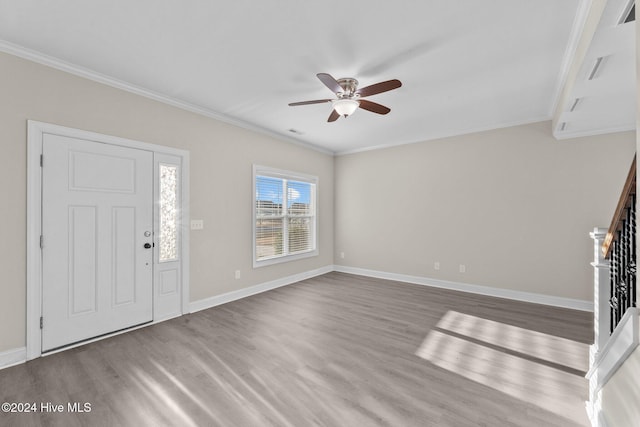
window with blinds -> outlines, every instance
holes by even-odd
[[[317,255],[316,234],[316,197],[317,177],[263,167],[254,165],[254,267],[292,260],[303,257]]]

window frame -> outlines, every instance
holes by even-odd
[[[255,268],[287,262],[316,256],[319,255],[317,234],[318,226],[318,199],[319,179],[317,176],[253,164],[252,187],[252,233],[253,267]],[[283,254],[261,259],[257,259],[257,254],[256,239],[257,235],[256,224],[259,217],[257,216],[256,181],[258,176],[261,176],[283,180],[283,184],[285,188],[283,195],[283,209],[281,215],[273,218],[280,218],[283,222]],[[308,215],[289,215],[287,206],[288,196],[286,189],[286,185],[287,181],[294,181],[308,183],[314,186],[312,191],[310,205],[311,203],[312,214]],[[288,253],[288,222],[290,218],[311,218],[311,249],[303,252],[297,252],[292,254]]]

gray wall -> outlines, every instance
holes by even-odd
[[[3,275],[0,285],[0,352],[25,346],[26,244],[26,132],[28,119],[35,120],[189,150],[191,155],[191,217],[204,220],[205,230],[191,232],[191,302],[294,274],[333,264],[333,157],[214,120],[5,54],[0,54],[0,139],[3,151],[3,166],[0,170],[0,186],[3,199],[0,209],[0,269]],[[298,261],[256,269],[252,268],[252,163],[319,175],[319,256]],[[234,272],[241,269],[242,278],[235,281]]]
[[[6,161],[0,171],[0,187],[5,201],[0,209],[0,265],[4,275],[0,285],[0,352],[25,346],[26,238],[26,120],[32,119],[191,151],[191,217],[205,220],[205,230],[191,232],[191,302],[335,263],[344,265],[579,299],[591,299],[591,241],[587,234],[593,226],[608,226],[635,147],[633,132],[558,142],[550,136],[550,123],[534,124],[337,157],[300,147],[5,54],[0,54],[0,137]],[[319,175],[319,256],[270,267],[252,269],[251,204],[251,167],[253,163]],[[468,266],[465,275],[457,272],[460,262]],[[236,269],[242,270],[242,280],[233,279]],[[441,271],[432,269],[435,260],[441,262]]]
[[[335,232],[335,264],[368,269],[582,300],[592,300],[592,241],[587,234],[596,226],[608,227],[631,162],[635,148],[635,132],[630,132],[558,141],[551,136],[550,121],[336,157]],[[459,264],[466,265],[466,273],[459,273]],[[440,262],[440,270],[433,269],[436,261]]]

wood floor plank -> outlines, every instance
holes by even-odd
[[[35,360],[0,371],[0,402],[50,402],[67,406],[68,402],[91,403],[91,413],[0,413],[0,425],[35,426],[159,426],[164,425],[199,426],[515,426],[589,426],[584,407],[588,386],[584,377],[592,335],[592,316],[588,313],[334,272],[278,289]]]

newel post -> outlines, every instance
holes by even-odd
[[[594,228],[593,232],[590,233],[590,237],[594,240],[594,260],[591,264],[594,268],[594,349],[596,353],[604,347],[609,337],[609,314],[610,310],[609,305],[610,294],[609,271],[610,268],[609,261],[605,259],[602,250],[602,246],[607,233],[608,229],[604,228]]]

